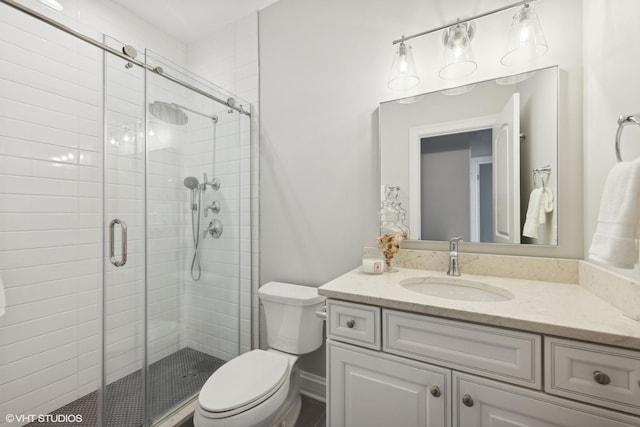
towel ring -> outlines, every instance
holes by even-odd
[[[636,115],[623,115],[618,118],[618,124],[619,124],[616,135],[615,148],[617,161],[622,162],[620,151],[620,140],[624,126],[625,126],[631,123],[634,123],[640,126],[640,120],[638,117],[640,114]]]
[[[551,167],[552,166],[548,165],[540,168],[534,168],[533,171],[533,183],[535,188],[536,182],[536,177],[537,175],[540,180],[543,190],[546,189],[546,186],[550,176],[551,171]],[[545,173],[546,175],[546,181],[542,174]]]

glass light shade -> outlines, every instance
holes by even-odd
[[[469,92],[475,88],[475,84],[469,84],[471,85],[467,85],[453,88],[449,89],[443,90],[440,92],[444,95],[451,96],[455,96],[464,94]]]
[[[424,98],[424,94],[420,94],[422,95],[418,95],[409,97],[402,98],[395,101],[396,103],[401,104],[412,104],[420,101]]]
[[[528,79],[535,75],[535,71],[528,72],[495,79],[495,82],[500,85],[511,85],[519,83]]]
[[[509,36],[506,52],[501,59],[501,64],[509,66],[529,63],[538,57],[543,55],[548,49],[548,46],[536,12],[530,5],[526,4],[519,12],[514,15]]]
[[[470,33],[473,27],[467,24],[458,24],[446,30],[443,40],[445,45],[444,64],[438,75],[443,79],[451,80],[467,76],[474,72],[477,67],[471,46],[471,40]]]
[[[399,45],[394,57],[388,81],[388,87],[395,91],[403,92],[418,86],[420,80],[412,53],[411,46],[401,42]]]

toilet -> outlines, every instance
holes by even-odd
[[[293,427],[299,415],[301,403],[299,388],[299,369],[297,365],[298,356],[313,351],[321,346],[323,341],[323,321],[314,314],[322,307],[325,298],[317,294],[317,288],[278,282],[269,282],[258,289],[266,320],[268,350],[253,350],[236,357],[225,364],[212,374],[199,393],[198,404],[194,414],[194,426],[199,427],[260,427],[264,426]]]

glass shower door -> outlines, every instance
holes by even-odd
[[[145,413],[145,382],[146,304],[145,281],[146,270],[145,255],[145,100],[144,85],[145,71],[141,67],[128,65],[127,61],[109,54],[104,54],[104,114],[105,130],[104,153],[104,224],[105,232],[103,300],[103,412],[104,426],[143,426],[148,417]],[[107,36],[104,42],[120,51],[123,45]]]
[[[188,87],[193,86],[208,93],[216,88],[180,67],[146,50],[143,59],[147,68],[132,66],[123,59],[106,55],[104,61],[105,140],[104,145],[104,221],[105,231],[103,345],[103,397],[105,426],[136,426],[153,424],[195,396],[213,372],[241,352],[249,349],[250,265],[242,266],[241,253],[247,254],[250,228],[241,224],[241,213],[248,194],[249,149],[246,116]],[[109,46],[122,51],[122,44],[107,38]],[[186,85],[164,77],[163,72],[181,79]],[[221,91],[214,95],[226,100],[232,94]]]
[[[163,77],[160,72],[175,76],[195,85],[189,72],[147,50],[145,56],[149,66],[146,77],[147,133],[147,335],[148,388],[147,405],[150,420],[156,421],[197,394],[211,374],[230,358],[238,354],[237,340],[239,335],[236,329],[228,329],[215,318],[223,310],[237,311],[238,283],[223,284],[221,274],[214,269],[222,255],[211,253],[212,248],[233,237],[235,225],[225,219],[229,214],[229,205],[224,195],[235,191],[231,180],[220,180],[214,165],[222,106],[190,89]],[[223,342],[232,342],[231,353],[225,358]],[[213,329],[220,337],[225,333],[226,341],[218,340],[210,334]],[[211,302],[212,297],[220,302],[220,309]],[[238,322],[236,315],[232,322]]]

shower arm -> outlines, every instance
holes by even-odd
[[[209,186],[214,190],[219,190],[221,185],[220,180],[217,178],[213,178],[212,181],[208,181],[207,173],[203,173],[203,182],[201,185],[202,190],[206,192],[207,186]]]
[[[196,114],[209,119],[216,123],[218,122],[218,116],[216,115],[212,115],[210,116],[206,114],[190,108],[184,106],[180,104],[174,103],[171,104],[182,110],[188,111],[192,113]]]
[[[213,95],[190,84],[182,81],[170,75],[164,73],[161,67],[154,67],[137,60],[126,54],[83,34],[32,9],[21,4],[14,0],[0,0],[0,2],[47,24],[75,37],[104,51],[121,58],[132,64],[157,74],[172,82],[191,90],[216,102],[224,105],[244,115],[251,116],[251,112],[244,109],[241,105],[236,107],[235,102],[230,101],[232,98],[224,100]]]

